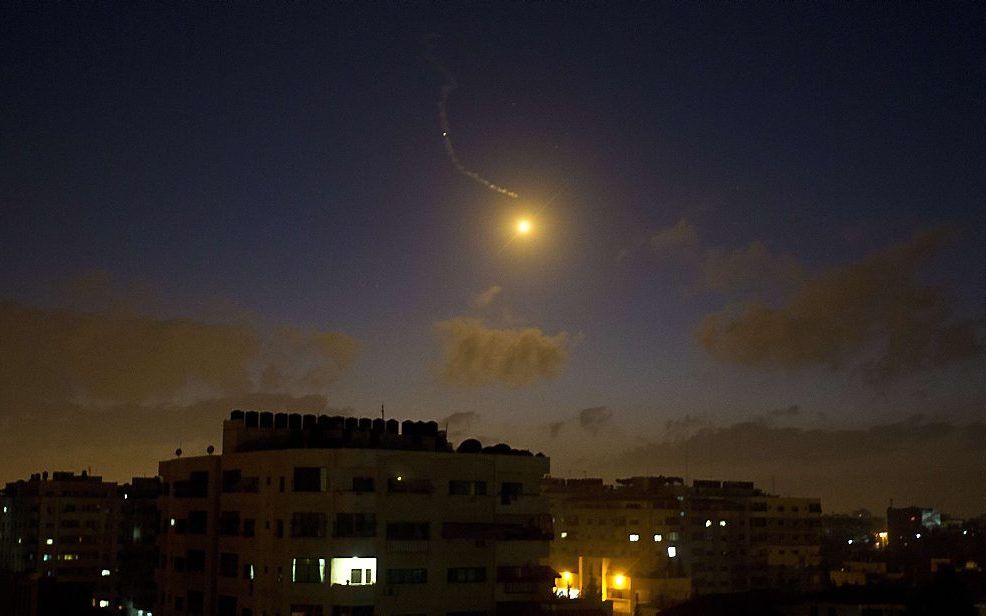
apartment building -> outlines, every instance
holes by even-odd
[[[41,599],[57,603],[59,609],[72,609],[81,606],[109,607],[116,604],[113,574],[116,564],[118,547],[117,536],[120,514],[116,483],[103,481],[101,477],[67,472],[33,474],[29,479],[7,484],[0,499],[0,569],[13,574],[32,576],[42,588]]]
[[[821,583],[819,550],[821,508],[818,499],[785,497],[766,494],[749,482],[695,481],[688,487],[681,478],[664,476],[621,479],[611,486],[600,479],[548,479],[543,486],[554,516],[555,538],[551,546],[550,564],[562,574],[555,584],[559,594],[598,593],[605,600],[613,600],[616,613],[654,612],[694,595],[733,592],[762,588],[814,589]]]
[[[177,458],[159,463],[162,480],[160,554],[156,576],[159,589],[155,616],[218,614],[222,616],[308,616],[419,615],[452,616],[539,613],[551,594],[555,573],[545,565],[552,531],[547,501],[540,493],[540,483],[550,467],[547,458],[501,445],[483,448],[476,440],[466,441],[454,449],[436,423],[234,411],[223,424],[223,454]]]

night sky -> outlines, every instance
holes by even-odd
[[[556,475],[687,474],[689,478],[751,479],[787,494],[821,496],[828,511],[913,503],[966,513],[986,512],[981,476],[986,460],[986,362],[983,351],[986,288],[986,11],[982,4],[562,4],[14,3],[0,8],[0,448],[0,481],[39,471],[86,468],[115,480],[149,473],[179,445],[195,455],[219,440],[221,418],[233,407],[356,414],[443,420],[455,439],[470,436],[545,451]],[[438,104],[449,74],[456,80],[446,105],[450,140],[463,166],[520,196],[504,197],[457,171],[445,150]],[[518,237],[513,227],[524,216],[534,232]]]

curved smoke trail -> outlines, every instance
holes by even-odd
[[[430,64],[443,75],[444,79],[438,104],[439,110],[439,116],[445,150],[451,162],[457,171],[463,175],[484,186],[488,189],[514,199],[518,198],[518,194],[485,178],[478,173],[465,167],[459,158],[449,136],[450,132],[447,110],[447,105],[450,94],[458,86],[453,74],[429,51],[425,57]]]

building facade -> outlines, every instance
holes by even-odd
[[[821,506],[818,499],[773,496],[764,493],[749,482],[695,481],[690,487],[677,477],[633,477],[608,485],[600,479],[548,479],[544,485],[554,518],[555,537],[551,547],[550,565],[562,574],[555,584],[560,594],[599,594],[603,600],[612,600],[617,613],[635,613],[660,610],[695,595],[737,592],[765,588],[812,590],[821,584],[819,547]]]
[[[226,616],[484,615],[537,613],[550,598],[554,574],[545,564],[552,531],[547,501],[540,493],[540,482],[549,470],[547,458],[501,446],[482,448],[477,441],[467,441],[454,450],[435,423],[233,411],[223,427],[223,455],[180,457],[159,464],[164,490],[158,505],[162,513],[156,616],[211,614]]]

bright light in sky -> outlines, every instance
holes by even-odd
[[[521,235],[525,235],[529,234],[532,230],[532,224],[530,220],[526,219],[521,219],[517,221],[516,227],[517,233]]]

